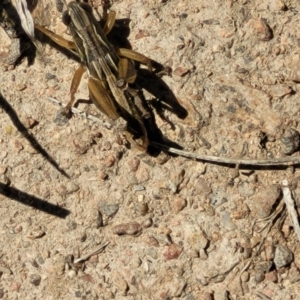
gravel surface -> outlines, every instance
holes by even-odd
[[[191,300],[262,299],[283,300],[300,299],[300,244],[284,204],[281,183],[287,179],[298,213],[300,209],[299,169],[295,167],[248,167],[243,169],[233,165],[212,164],[163,153],[147,154],[129,146],[116,124],[98,111],[88,100],[87,77],[85,73],[76,95],[79,109],[100,118],[106,126],[75,114],[65,126],[57,126],[54,121],[59,108],[47,98],[52,97],[64,103],[68,103],[71,79],[79,63],[53,44],[39,42],[39,48],[33,61],[23,58],[14,67],[2,59],[0,63],[0,157],[0,299],[182,299]],[[130,18],[128,41],[133,49],[172,69],[172,76],[152,77],[141,69],[138,78],[147,100],[154,100],[155,92],[172,107],[155,116],[155,122],[165,138],[182,146],[184,150],[210,155],[255,159],[276,158],[299,155],[299,85],[300,81],[299,22],[300,3],[296,0],[210,1],[195,0],[145,1],[114,1],[113,8],[117,13],[117,19]],[[34,12],[34,17],[59,35],[70,38],[53,1],[43,0]],[[0,27],[0,59],[8,54],[14,42]]]

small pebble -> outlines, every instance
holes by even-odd
[[[113,166],[114,162],[115,164],[116,159],[114,155],[109,155],[109,156],[105,158],[104,162],[105,166],[109,167]]]
[[[136,172],[138,169],[140,164],[140,160],[138,158],[134,158],[130,160],[129,159],[128,163],[131,172]]]
[[[158,258],[158,254],[156,249],[152,247],[148,248],[147,247],[147,251],[146,249],[145,254],[156,260]]]
[[[26,85],[22,84],[16,84],[15,86],[15,90],[18,91],[22,91],[26,89]]]
[[[249,280],[250,276],[249,272],[243,272],[241,276],[241,280],[244,282],[250,281]]]
[[[288,276],[288,278],[291,283],[292,284],[300,281],[300,272],[298,268],[294,265],[293,264],[289,271]]]
[[[227,300],[231,299],[229,297],[229,292],[227,290],[223,289],[218,289],[217,291],[216,289],[214,296],[214,300]]]
[[[255,192],[254,185],[251,183],[244,181],[240,183],[238,189],[239,189],[239,193],[243,196],[249,197],[255,194]]]
[[[177,67],[174,71],[173,74],[178,76],[182,77],[189,73],[189,69],[181,67]]]
[[[288,155],[292,154],[298,150],[299,150],[300,142],[300,135],[298,131],[292,128],[286,129],[283,135],[281,135],[280,140],[282,142],[283,146],[282,145],[282,150],[284,154]]]
[[[254,278],[255,282],[255,283],[259,283],[263,281],[265,277],[264,273],[262,272],[260,272],[256,274]]]
[[[230,213],[228,211],[224,211],[220,213],[221,217],[221,221],[223,226],[227,229],[229,230],[233,230],[237,228],[237,225],[231,220]]]
[[[41,276],[36,274],[31,274],[30,277],[30,283],[36,286],[40,286],[39,285],[41,281]]]
[[[223,190],[219,189],[218,189],[212,193],[209,198],[210,198],[210,204],[215,207],[217,207],[227,202],[228,201]]]
[[[276,283],[278,281],[278,277],[277,272],[276,270],[269,272],[265,274],[265,280],[270,281]]]
[[[205,196],[210,194],[211,192],[211,188],[209,184],[203,178],[199,178],[195,181],[194,185],[197,193],[198,194],[201,196]]]
[[[150,36],[149,35],[149,33],[145,30],[139,30],[137,34],[135,35],[135,39],[140,39],[146,37]]]
[[[190,258],[198,258],[199,256],[199,251],[198,251],[194,249],[187,249],[186,251],[186,255]]]
[[[75,230],[77,227],[77,223],[75,221],[71,220],[70,219],[68,223],[67,221],[67,225],[70,231],[73,230]]]
[[[213,294],[212,294],[208,292],[204,292],[201,298],[203,300],[213,300],[214,299]]]
[[[138,191],[142,191],[146,189],[145,188],[144,186],[139,184],[140,185],[135,185],[133,186],[133,190],[134,192]]]
[[[186,240],[190,248],[197,250],[204,249],[206,248],[208,244],[208,240],[206,236],[202,230],[197,226],[194,226],[194,224],[186,224],[185,227],[185,232]]]
[[[125,223],[114,226],[112,231],[114,232],[112,233],[119,235],[128,235],[137,236],[141,234],[142,228],[139,223],[135,222],[131,222],[129,223]]]
[[[0,266],[0,273],[3,274],[3,273],[6,274],[11,275],[12,273],[12,272],[9,268],[2,266]]]
[[[152,226],[153,222],[154,221],[150,218],[149,218],[145,220],[141,223],[142,228],[143,227],[144,228],[148,228]]]
[[[257,36],[258,39],[262,41],[269,41],[273,36],[272,32],[270,28],[266,22],[262,19],[258,18],[259,19],[251,19],[250,22],[250,27],[252,27]]]
[[[297,63],[292,64],[292,68],[290,72],[290,76],[289,79],[297,83],[300,83],[300,63],[298,60]]]
[[[300,245],[298,244],[295,248],[293,252],[294,252],[294,262],[297,268],[300,270]]]
[[[199,252],[199,256],[200,260],[207,260],[208,256],[206,251],[204,250],[206,249],[200,249]]]
[[[282,97],[286,95],[291,93],[292,91],[292,90],[288,85],[284,84],[278,84],[274,85],[271,85],[270,88],[270,93],[272,97]]]
[[[5,128],[5,130],[7,134],[11,134],[12,132],[12,126],[11,125],[7,125]]]
[[[26,236],[30,239],[33,240],[38,239],[42,237],[46,234],[41,228],[37,228],[33,230]]]
[[[113,272],[112,276],[112,281],[113,283],[120,292],[124,295],[125,295],[128,288],[128,284],[127,284],[126,280],[124,280],[120,274],[116,272]]]
[[[281,0],[269,0],[269,4],[268,6],[270,10],[276,12],[285,11],[287,8],[283,1]]]
[[[12,291],[14,291],[19,292],[21,285],[21,283],[17,282],[13,282],[11,287]]]
[[[259,262],[255,267],[255,269],[259,272],[265,273],[269,271],[272,266],[273,263],[270,261],[262,261],[264,262]]]
[[[145,216],[148,212],[149,208],[147,203],[139,203],[139,202],[135,204],[134,209],[136,214],[140,216]]]
[[[182,197],[177,197],[172,201],[174,201],[173,203],[173,207],[176,213],[177,212],[178,212],[182,210],[186,207],[187,203],[186,199],[185,199]]]
[[[71,279],[74,279],[75,278],[77,274],[75,270],[71,270],[67,273],[67,277]]]
[[[286,247],[282,245],[278,245],[276,248],[275,253],[274,262],[276,266],[276,268],[279,268],[284,267],[291,263],[293,260],[293,253]]]
[[[159,243],[155,237],[151,235],[149,236],[147,236],[143,239],[145,243],[151,246],[158,247],[159,247]]]
[[[106,202],[102,201],[101,201],[99,202],[98,203],[98,208],[100,212],[108,216],[108,217],[112,217],[118,212],[119,208],[119,204],[110,204]]]
[[[46,73],[45,77],[47,80],[51,80],[56,78],[56,75],[50,73]]]
[[[175,244],[170,244],[167,248],[163,255],[166,260],[168,260],[177,259],[180,255],[182,251],[182,249],[179,245]]]
[[[138,268],[142,263],[141,259],[137,257],[133,257],[131,260],[131,264],[133,267],[134,268]]]

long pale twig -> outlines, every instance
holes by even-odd
[[[74,264],[76,264],[80,262],[84,261],[88,259],[92,256],[100,253],[110,242],[105,242],[105,243],[101,245],[95,249],[91,252],[81,257],[74,260]]]
[[[290,166],[300,164],[300,156],[290,157],[275,158],[265,159],[251,159],[231,158],[215,156],[207,155],[185,151],[174,148],[158,143],[150,141],[150,144],[155,147],[162,150],[185,157],[197,160],[205,161],[209,162],[226,164],[231,165],[237,165],[260,166]],[[101,121],[101,120],[93,116],[87,114],[81,111],[76,108],[72,107],[72,112],[77,113],[93,121],[100,123],[107,128],[111,128],[111,126],[109,123]],[[57,104],[61,106],[66,106],[59,101],[51,97],[47,98]],[[110,127],[106,126],[110,125]]]
[[[297,211],[295,208],[295,204],[293,199],[291,195],[291,192],[288,186],[288,182],[286,179],[282,181],[282,184],[283,198],[286,205],[289,216],[299,241],[300,241],[300,228],[299,224]]]

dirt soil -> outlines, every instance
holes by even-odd
[[[296,207],[300,208],[300,190],[297,185],[300,174],[298,167],[257,167],[237,168],[233,165],[214,164],[161,153],[157,155],[144,154],[128,144],[114,122],[103,115],[88,101],[79,101],[78,109],[97,116],[103,123],[95,122],[75,114],[65,126],[58,126],[53,122],[60,107],[49,100],[49,96],[67,104],[71,80],[79,63],[52,43],[42,43],[32,64],[25,57],[15,66],[0,62],[0,87],[2,95],[0,109],[0,299],[184,299],[189,300],[264,299],[281,300],[300,299],[300,244],[284,205],[281,188],[282,180],[288,180]],[[141,1],[114,1],[112,9],[117,12],[117,19],[130,18],[128,40],[132,48],[173,69],[172,76],[148,80],[144,68],[138,78],[149,89],[143,93],[149,102],[155,98],[150,92],[152,88],[167,97],[176,97],[183,111],[163,109],[160,117],[156,112],[155,121],[165,138],[192,152],[216,156],[260,159],[299,155],[299,107],[300,57],[299,44],[300,2],[296,0],[242,0],[204,1],[200,0]],[[66,38],[71,39],[52,0],[39,3],[44,5],[34,13],[49,29]],[[12,41],[0,27],[0,53],[10,53]],[[86,73],[75,98],[89,100]],[[100,247],[99,253],[92,253]]]

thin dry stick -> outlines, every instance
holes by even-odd
[[[266,230],[265,231],[263,234],[263,236],[255,252],[240,272],[239,279],[240,287],[241,285],[241,289],[243,292],[243,290],[241,282],[241,277],[242,273],[246,271],[250,266],[254,259],[259,253],[267,237],[267,236],[271,229],[273,225],[274,221],[282,212],[284,208],[284,204],[282,203],[280,203],[278,207],[274,213],[270,216],[266,218],[259,220],[256,221],[258,222],[263,221],[267,221],[266,226],[264,226],[262,230]]]
[[[300,226],[299,226],[297,210],[295,208],[295,204],[293,198],[292,200],[291,192],[288,186],[288,180],[284,179],[286,180],[282,180],[282,184],[283,198],[286,205],[289,216],[299,241],[300,241]]]
[[[300,156],[291,157],[287,157],[267,159],[249,159],[231,158],[215,156],[205,155],[190,152],[174,148],[158,143],[150,141],[150,145],[162,150],[185,157],[198,160],[210,162],[227,164],[232,165],[237,165],[260,166],[284,166],[282,165],[291,166],[300,164]],[[87,114],[76,108],[72,107],[72,112],[79,114],[95,122],[97,122],[110,129],[112,127],[109,123],[101,121],[101,120],[93,116]],[[64,107],[66,105],[51,97],[47,98],[57,104]]]
[[[173,148],[154,142],[150,142],[150,144],[159,149],[167,151],[170,153],[178,154],[178,155],[186,157],[204,161],[221,163],[225,164],[238,165],[261,166],[276,166],[285,165],[289,166],[293,165],[300,164],[300,156],[292,157],[288,157],[268,159],[263,159],[259,160],[255,159],[250,159],[230,158],[214,156],[204,155],[190,152]]]
[[[92,256],[97,254],[101,252],[110,242],[105,242],[105,243],[101,245],[95,249],[91,252],[79,258],[74,260],[74,264],[78,263],[82,261],[84,261],[88,259]]]

